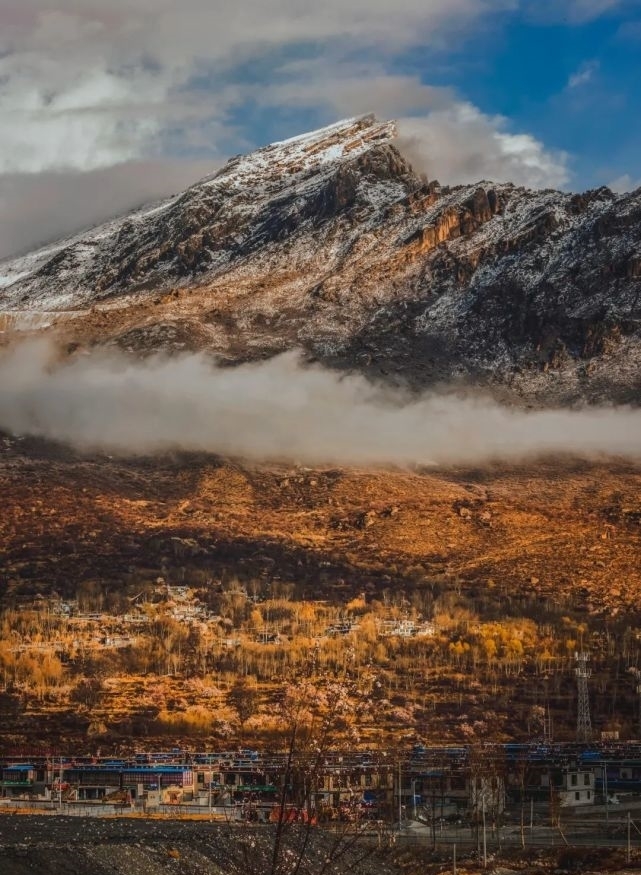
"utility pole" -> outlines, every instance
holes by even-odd
[[[547,701],[544,708],[543,723],[543,740],[546,744],[552,741],[552,718],[551,718],[549,701]],[[546,689],[546,697],[547,695],[547,687]]]
[[[589,654],[583,651],[581,652],[575,652],[575,660],[577,664],[575,672],[577,678],[578,694],[577,721],[577,742],[586,742],[590,741],[592,732],[589,703],[588,684],[588,680],[591,675],[591,670],[586,666],[589,659]]]
[[[631,861],[631,813],[632,812],[628,811],[627,816],[627,837],[626,858],[626,862],[629,864]]]
[[[482,819],[483,841],[483,868],[486,869],[487,867],[487,852],[486,829],[485,800],[485,789],[486,788],[482,787]]]

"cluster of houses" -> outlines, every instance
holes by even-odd
[[[401,756],[379,751],[333,753],[325,755],[299,755],[290,760],[283,755],[263,755],[253,751],[213,753],[188,753],[183,751],[137,755],[129,759],[37,757],[28,761],[0,759],[0,798],[2,802],[35,801],[61,806],[118,804],[149,810],[163,806],[186,806],[265,821],[283,801],[293,810],[313,810],[318,817],[350,819],[364,817],[391,822],[402,818],[478,820],[480,813],[497,821],[506,809],[543,802],[553,808],[592,806],[617,797],[641,798],[641,750],[578,750],[573,746],[503,745],[480,750],[469,748],[418,748]]]
[[[385,637],[397,636],[404,638],[408,638],[426,636],[435,634],[435,628],[434,624],[426,621],[417,621],[407,618],[401,619],[391,619],[378,621],[378,635]]]
[[[69,631],[75,633],[74,644],[97,649],[116,649],[135,646],[138,638],[153,621],[153,612],[141,601],[142,593],[130,599],[131,605],[129,611],[111,619],[105,626],[105,616],[99,612],[83,610],[78,600],[55,598],[49,601],[39,597],[31,604],[23,607],[39,611],[46,610],[67,620]],[[158,578],[154,592],[166,615],[177,622],[185,624],[212,624],[226,629],[224,618],[213,614],[195,595],[189,586],[166,584],[163,578]],[[400,618],[391,616],[379,618],[376,625],[378,636],[385,637],[413,638],[435,634],[435,627],[431,622],[412,618],[407,615]],[[320,638],[345,637],[359,630],[359,620],[347,611],[335,621],[327,625]],[[267,623],[264,628],[254,632],[252,638],[255,643],[266,645],[280,645],[288,640],[277,625]],[[63,652],[68,645],[60,641],[51,641],[41,644],[23,641],[13,649],[23,651],[32,650]],[[220,639],[220,644],[227,649],[241,646],[242,640],[227,629]],[[239,590],[250,601],[257,601],[244,590]]]

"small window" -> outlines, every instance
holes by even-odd
[[[589,786],[590,784],[590,777],[589,773],[585,773],[584,776],[584,784],[585,786]]]
[[[581,792],[577,791],[575,793],[575,800],[578,801],[580,800],[580,793]]]
[[[591,798],[591,792],[589,789],[587,792],[587,799],[590,800]]]
[[[571,776],[571,784],[572,786],[576,786],[577,784],[577,775],[576,773],[572,773]]]

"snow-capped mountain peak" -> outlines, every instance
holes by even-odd
[[[75,345],[114,343],[136,352],[158,349],[208,348],[232,362],[297,347],[334,364],[345,364],[378,376],[403,378],[418,386],[462,379],[507,386],[512,394],[563,399],[614,397],[636,401],[641,360],[641,192],[618,196],[606,189],[575,195],[488,183],[445,188],[418,175],[394,145],[395,124],[364,115],[230,159],[224,167],[180,194],[0,266],[0,328],[6,341],[13,329],[53,326]]]

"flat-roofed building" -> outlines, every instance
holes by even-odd
[[[0,792],[3,797],[7,797],[16,796],[32,792],[36,781],[36,769],[33,764],[21,763],[11,763],[3,767],[0,773]]]

